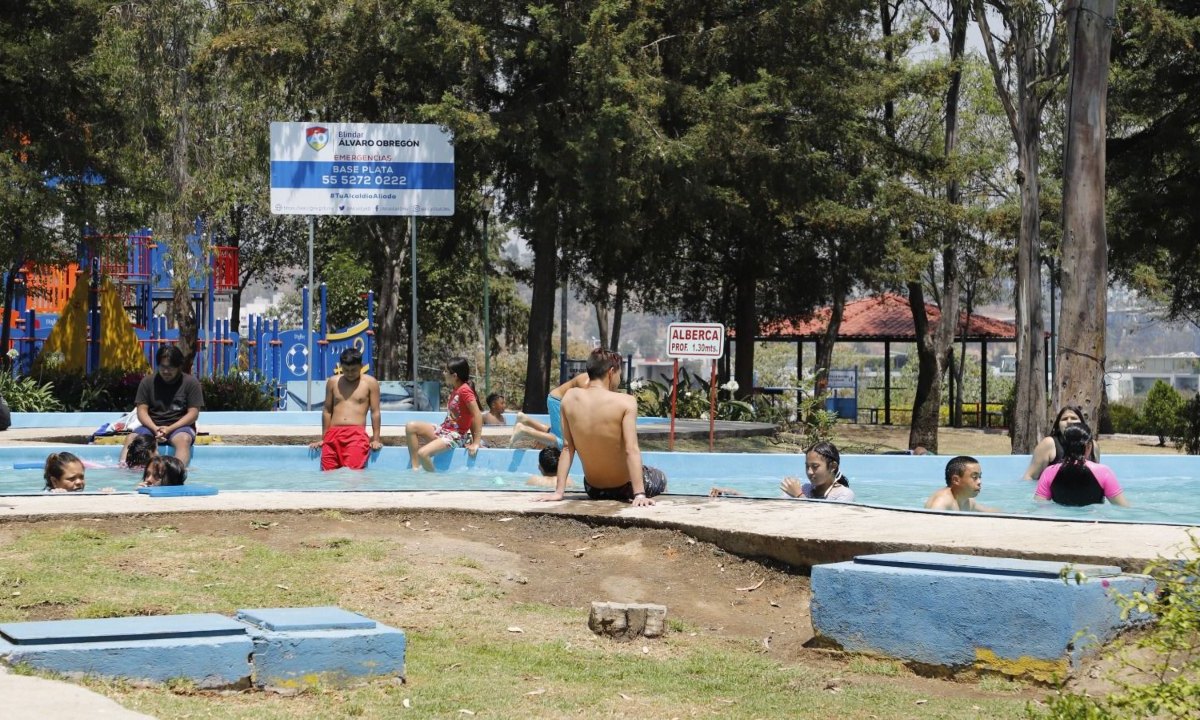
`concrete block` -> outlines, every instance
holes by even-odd
[[[254,643],[253,682],[255,686],[279,690],[288,690],[320,685],[342,686],[381,677],[405,678],[406,635],[400,630],[382,625],[360,615],[334,607],[317,608],[283,608],[239,610],[236,618],[246,624]]]
[[[665,633],[667,608],[663,605],[593,601],[589,617],[589,628],[595,633],[623,640],[627,640],[639,637],[656,638],[661,636]]]
[[[135,682],[164,682],[178,678],[188,679],[204,689],[246,685],[250,677],[249,659],[253,645],[244,625],[217,614],[184,615],[0,624],[0,655],[10,664],[22,663],[71,677],[91,675],[125,679]]]
[[[1061,562],[1034,561],[934,553],[909,552],[858,557],[853,561],[812,567],[812,623],[819,640],[851,651],[879,654],[918,664],[954,671],[973,668],[1046,681],[1065,677],[1084,656],[1113,638],[1126,625],[1112,596],[1154,587],[1148,577],[1122,574],[1117,567],[1071,565]],[[1061,578],[1063,567],[1070,567],[1068,581]]]

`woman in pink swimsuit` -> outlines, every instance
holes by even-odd
[[[1106,499],[1114,505],[1129,506],[1115,475],[1109,467],[1086,459],[1091,451],[1092,439],[1087,427],[1081,423],[1068,426],[1062,433],[1064,457],[1062,463],[1050,465],[1041,473],[1035,493],[1035,500],[1050,501],[1063,505],[1079,506],[1103,503]]]

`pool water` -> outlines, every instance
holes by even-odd
[[[460,450],[436,458],[437,474],[411,472],[406,449],[389,447],[374,455],[367,471],[320,472],[316,453],[301,446],[208,446],[197,448],[187,482],[216,485],[222,492],[251,491],[419,491],[436,490],[545,492],[547,488],[528,482],[537,472],[535,450],[482,450],[475,459]],[[1074,508],[1033,501],[1034,483],[1020,480],[1028,459],[1023,456],[979,456],[984,473],[983,490],[977,501],[1009,514],[1039,518],[1200,525],[1200,458],[1185,456],[1115,456],[1104,459],[1118,477],[1133,508],[1121,508],[1106,504]],[[670,494],[707,495],[713,485],[736,490],[751,498],[786,498],[779,489],[779,480],[788,475],[803,478],[803,458],[797,455],[677,453],[646,453],[642,460],[667,472]],[[944,466],[949,457],[843,456],[842,465],[860,504],[918,510],[932,493],[944,486]],[[49,451],[67,449],[90,462],[108,466],[87,470],[87,490],[132,491],[140,480],[141,473],[114,467],[119,449],[111,446],[73,448],[0,448],[0,468],[40,463]],[[39,468],[0,472],[0,494],[40,493],[43,483]],[[573,489],[581,489],[578,463],[572,472]]]

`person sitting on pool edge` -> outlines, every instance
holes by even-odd
[[[504,426],[508,424],[503,412],[507,409],[507,401],[504,395],[497,393],[491,393],[486,400],[487,412],[484,413],[482,419],[484,425],[495,425]]]
[[[446,451],[465,446],[470,457],[476,457],[482,438],[482,415],[471,379],[469,362],[463,357],[454,357],[449,360],[443,370],[443,381],[452,388],[447,405],[447,416],[439,427],[429,422],[413,421],[406,423],[406,440],[412,470],[424,469],[429,472],[434,472],[433,457]]]
[[[510,447],[523,436],[530,438],[536,445],[547,447],[561,447],[563,443],[563,435],[561,417],[561,402],[567,392],[573,388],[586,388],[591,380],[585,371],[579,374],[551,390],[547,397],[547,412],[549,421],[548,425],[528,417],[525,413],[518,411],[510,439]]]
[[[562,400],[562,414],[563,450],[558,464],[555,491],[538,501],[561,501],[563,497],[574,455],[578,452],[584,471],[584,488],[589,498],[630,501],[635,506],[655,505],[653,497],[667,491],[667,478],[661,470],[643,465],[636,431],[637,401],[633,396],[615,392],[621,381],[621,359],[619,354],[598,348],[591,352],[587,361],[588,385],[584,388],[573,387],[567,390]]]
[[[836,502],[854,502],[855,493],[850,489],[848,479],[842,474],[840,466],[840,454],[836,446],[828,442],[819,442],[806,453],[805,468],[809,482],[802,484],[796,477],[785,477],[780,486],[781,490],[792,498],[802,498],[828,500]]]
[[[1101,503],[1106,499],[1112,504],[1125,507],[1129,506],[1122,489],[1110,467],[1085,459],[1090,453],[1092,443],[1090,432],[1083,423],[1067,426],[1062,435],[1064,457],[1062,463],[1050,465],[1041,473],[1035,493],[1035,500],[1045,502],[1052,501],[1061,505],[1078,506]]]
[[[141,483],[137,487],[170,486],[179,486],[185,483],[187,476],[187,468],[176,458],[172,456],[156,456],[146,465]]]
[[[1033,451],[1030,463],[1022,478],[1029,481],[1037,481],[1046,468],[1062,461],[1064,456],[1063,435],[1066,428],[1072,425],[1081,424],[1090,431],[1081,408],[1077,406],[1064,406],[1056,417],[1050,434],[1041,440]],[[1087,459],[1098,463],[1099,455],[1094,443]]]
[[[175,454],[185,465],[189,462],[196,435],[195,422],[204,403],[201,385],[194,376],[183,371],[184,355],[176,345],[165,345],[156,352],[157,372],[143,378],[137,390],[135,401],[140,426],[126,440],[119,462],[126,464],[128,448],[135,434],[152,437],[159,444],[171,444]]]
[[[357,348],[350,347],[343,350],[339,357],[340,374],[327,379],[326,392],[322,413],[322,439],[311,443],[308,448],[321,451],[320,470],[327,471],[344,467],[361,471],[366,467],[370,453],[382,449],[381,433],[380,388],[377,379],[363,373],[363,356]],[[368,409],[372,418],[372,436],[368,439],[365,428]]]
[[[938,490],[925,503],[924,508],[933,510],[975,512],[997,512],[997,509],[978,504],[975,500],[982,488],[982,471],[979,462],[973,457],[961,455],[950,459],[945,468],[945,477],[946,487]]]
[[[84,463],[77,456],[69,452],[57,452],[47,456],[44,467],[45,491],[55,493],[76,492],[83,491],[86,486]]]

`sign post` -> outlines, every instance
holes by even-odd
[[[723,325],[718,323],[671,323],[668,328],[667,356],[674,359],[674,369],[671,394],[672,398],[669,439],[669,450],[674,451],[674,437],[679,359],[708,359],[712,363],[710,387],[710,400],[709,421],[710,427],[709,444],[711,452],[714,445],[715,419],[715,397],[716,360],[723,356],[725,345],[725,330]]]
[[[408,216],[411,223],[413,277],[412,372],[414,397],[418,375],[417,351],[416,218],[422,216],[453,216],[455,177],[454,150],[448,128],[429,124],[405,124],[272,122],[270,128],[270,206],[273,214],[309,216],[309,335],[307,339],[308,399],[310,405],[313,361],[311,307],[313,289],[313,216]]]

